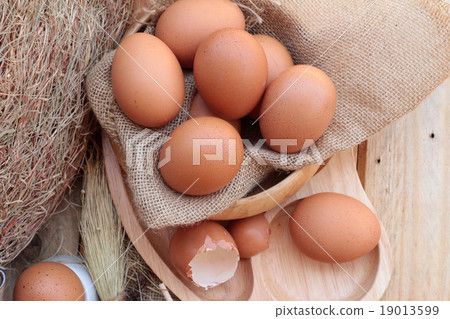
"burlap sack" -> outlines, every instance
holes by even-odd
[[[110,137],[118,143],[126,157],[126,169],[128,185],[133,194],[135,204],[143,221],[151,228],[194,223],[223,210],[248,192],[273,169],[292,170],[327,159],[336,152],[355,146],[414,108],[449,75],[450,49],[448,4],[439,1],[399,0],[357,1],[288,0],[279,2],[267,0],[255,1],[238,1],[249,20],[249,32],[272,35],[286,45],[296,64],[311,64],[325,71],[335,83],[338,94],[338,102],[336,112],[330,127],[314,146],[300,153],[284,156],[267,148],[245,148],[245,163],[234,180],[226,187],[217,193],[200,197],[184,196],[172,190],[164,183],[157,169],[159,150],[168,134],[188,117],[183,111],[171,123],[159,129],[142,128],[128,120],[115,103],[111,88],[110,70],[114,52],[110,52],[93,68],[87,79],[87,89],[89,101],[100,123]],[[183,107],[188,110],[195,86],[192,74],[186,73],[186,98]],[[154,5],[155,15],[146,32],[151,32],[159,14],[172,2],[165,0]],[[258,128],[245,123],[243,136],[255,140],[258,136]]]

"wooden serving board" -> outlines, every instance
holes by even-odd
[[[144,260],[169,289],[182,300],[377,300],[381,298],[390,280],[392,270],[391,263],[391,249],[383,225],[379,245],[369,254],[354,261],[340,264],[326,264],[315,261],[303,255],[292,245],[287,228],[290,213],[300,199],[316,193],[328,191],[346,194],[360,200],[373,210],[373,208],[362,187],[357,174],[354,155],[351,150],[337,153],[321,171],[314,176],[302,189],[289,199],[265,213],[271,227],[270,248],[249,260],[241,260],[235,275],[230,281],[206,291],[196,287],[174,269],[170,261],[168,248],[170,237],[174,229],[151,230],[142,225],[135,213],[128,189],[125,185],[122,171],[108,138],[104,134],[103,141],[103,149],[109,186],[114,203],[127,233]]]

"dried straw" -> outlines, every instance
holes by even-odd
[[[128,269],[127,280],[127,285],[125,295],[126,300],[143,301],[157,301],[172,300],[172,297],[165,286],[161,289],[161,281],[151,270],[139,254],[134,246],[133,247],[130,241],[127,256]]]
[[[82,206],[80,220],[80,231],[83,243],[84,257],[89,272],[91,276],[100,299],[104,301],[124,299],[146,301],[171,299],[170,295],[166,288],[163,292],[160,287],[161,283],[138,253],[126,235],[120,221],[120,217],[116,212],[109,190],[104,165],[98,147],[94,146],[89,152],[91,156],[87,159],[84,171],[82,197]]]
[[[113,39],[119,39],[125,28],[132,5],[132,0],[76,0],[72,1],[58,0],[0,0],[0,267],[15,258],[30,241],[38,229],[55,211],[66,188],[70,186],[84,156],[91,123],[82,82],[87,71],[98,58],[114,45]]]
[[[103,164],[98,151],[94,151],[87,161],[84,172],[84,176],[82,196],[82,205],[80,221],[80,231],[83,243],[84,252],[84,256],[88,270],[94,282],[95,287],[101,300],[105,301],[120,300],[124,298],[124,292],[126,284],[126,258],[124,240],[125,234],[115,209],[109,192],[106,175]]]

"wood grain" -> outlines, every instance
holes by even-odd
[[[449,162],[450,152],[448,142],[450,138],[449,99],[450,84],[448,79],[417,109],[359,146],[358,154],[358,172],[367,194],[384,225],[389,235],[394,255],[394,274],[390,285],[384,297],[385,300],[411,300],[431,299],[450,300],[450,265],[449,250],[450,234],[448,230],[450,214],[449,202],[450,192],[448,185],[450,167]],[[135,8],[137,13],[142,7],[146,7],[150,0],[136,0]],[[433,132],[435,137],[431,138]]]
[[[283,202],[292,196],[308,182],[320,168],[320,164],[313,164],[301,169],[297,170],[293,172],[283,180],[266,190],[266,193],[260,193],[247,197],[241,198],[224,211],[211,217],[212,220],[227,220],[238,219],[253,216],[267,211],[275,207],[277,202]]]
[[[299,253],[295,254],[296,250],[292,244],[288,233],[284,230],[290,218],[286,215],[293,210],[300,199],[317,193],[329,191],[346,194],[360,200],[373,210],[373,208],[360,183],[355,165],[356,157],[354,150],[347,150],[334,155],[324,168],[293,196],[279,206],[286,207],[284,211],[277,207],[267,212],[266,217],[271,223],[271,246],[268,251],[259,254],[252,258],[254,282],[262,287],[255,288],[250,300],[379,300],[384,292],[390,280],[392,268],[390,247],[387,236],[382,224],[382,234],[378,247],[367,255],[354,261],[340,264],[324,264],[310,259]]]
[[[417,109],[368,140],[365,176],[365,186],[366,192],[385,227],[389,236],[393,251],[394,272],[391,283],[384,297],[385,300],[450,300],[450,294],[450,207],[449,203],[450,193],[449,185],[450,171],[450,78],[431,94]]]
[[[147,229],[140,221],[130,199],[130,193],[124,182],[123,172],[107,135],[103,134],[103,150],[109,187],[114,204],[129,237],[142,257],[162,281],[182,300],[342,300],[379,299],[387,286],[391,275],[390,248],[387,235],[382,227],[382,236],[377,248],[367,255],[352,262],[341,264],[325,264],[309,259],[298,251],[291,241],[286,230],[289,217],[286,212],[290,212],[295,206],[297,200],[318,192],[331,191],[343,193],[357,198],[370,207],[372,207],[359,181],[355,165],[355,156],[353,150],[339,153],[295,195],[281,204],[273,199],[274,206],[281,205],[265,213],[273,231],[270,248],[249,260],[241,260],[234,277],[227,282],[207,291],[195,286],[175,270],[170,260],[168,249],[173,228],[154,230]],[[286,211],[279,208],[286,207]]]

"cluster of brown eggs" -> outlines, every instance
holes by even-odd
[[[176,128],[170,135],[171,139],[161,149],[161,160],[169,157],[166,150],[170,149],[170,160],[161,167],[160,171],[164,180],[173,189],[186,195],[205,195],[218,191],[229,183],[236,175],[242,164],[244,148],[240,135],[241,119],[248,115],[259,122],[262,136],[269,147],[277,152],[294,153],[309,146],[321,136],[330,124],[336,107],[336,90],[330,78],[322,71],[311,65],[295,65],[287,48],[276,39],[267,35],[253,35],[245,31],[245,18],[239,7],[229,0],[180,0],[168,7],[161,15],[156,25],[155,36],[139,32],[124,39],[115,54],[111,72],[114,95],[120,108],[134,122],[146,127],[160,127],[172,121],[182,109],[185,98],[185,85],[183,68],[188,71],[192,69],[197,90],[189,110],[191,118]],[[210,154],[222,154],[215,157]]]
[[[245,18],[239,7],[229,0],[179,0],[167,8],[158,19],[154,35],[138,33],[124,39],[115,54],[112,66],[112,86],[117,103],[126,116],[137,124],[153,128],[168,124],[182,111],[186,92],[184,71],[192,71],[197,90],[189,107],[190,118],[175,128],[160,151],[160,172],[167,185],[182,194],[195,196],[211,194],[226,186],[238,173],[244,157],[244,146],[240,135],[242,118],[248,116],[259,123],[260,132],[267,146],[279,153],[295,153],[310,146],[321,137],[331,123],[337,103],[337,94],[333,82],[322,70],[310,65],[296,65],[286,47],[276,39],[267,35],[254,35],[245,31]],[[269,247],[270,226],[263,214],[245,219],[233,221],[225,228],[220,223],[208,221],[189,227],[178,228],[171,238],[170,254],[173,265],[196,285],[209,289],[233,277],[239,258],[249,258]],[[293,214],[290,229],[292,240],[308,256],[324,262],[343,262],[357,258],[370,251],[376,244],[380,235],[379,223],[369,209],[359,202],[343,195],[326,194],[303,200]],[[296,223],[300,223],[313,234],[309,237]],[[320,240],[320,247],[312,240],[312,236]]]

